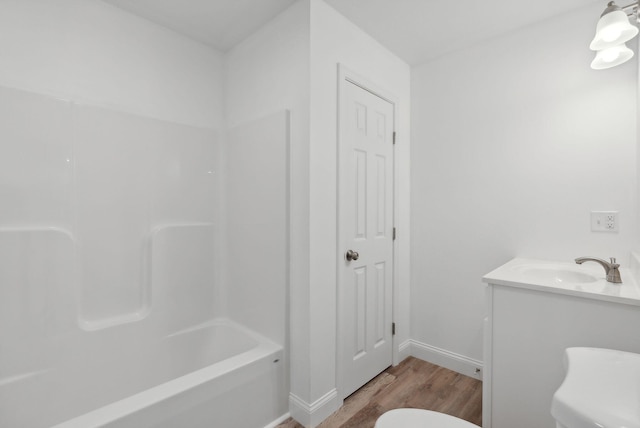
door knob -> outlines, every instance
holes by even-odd
[[[354,261],[358,260],[359,256],[359,253],[352,250],[348,250],[346,253],[345,257],[347,261]]]

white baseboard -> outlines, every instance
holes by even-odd
[[[287,413],[283,415],[270,423],[263,428],[274,428],[286,420],[291,416],[289,415],[291,414]]]
[[[483,374],[483,362],[458,354],[410,339],[409,341],[410,355],[426,361],[474,378],[482,380]],[[405,346],[406,341],[400,347]]]
[[[291,417],[307,428],[314,428],[339,408],[341,404],[338,398],[337,390],[333,389],[317,400],[309,404],[292,393],[289,396],[289,408]]]
[[[401,362],[408,357],[412,355],[411,352],[411,340],[409,339],[400,344],[399,349],[398,358],[399,356],[399,362]]]

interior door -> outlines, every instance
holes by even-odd
[[[342,341],[341,388],[343,398],[349,395],[392,364],[393,216],[393,154],[394,108],[392,103],[345,79],[341,86],[339,168],[339,255],[340,335]]]

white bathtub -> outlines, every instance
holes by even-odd
[[[47,427],[64,428],[126,427],[183,428],[240,428],[263,427],[283,414],[283,403],[279,403],[285,377],[282,360],[282,347],[233,322],[219,319],[170,335],[155,343],[135,347],[127,346],[101,359],[74,358],[58,367],[0,379],[0,427],[41,428]]]

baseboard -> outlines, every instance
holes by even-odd
[[[401,362],[408,357],[411,356],[411,340],[408,339],[401,344],[400,343],[398,355],[399,359],[399,362]]]
[[[301,399],[291,392],[289,398],[289,408],[291,417],[304,426],[308,428],[314,428],[339,408],[341,404],[338,399],[337,389],[333,389],[317,400],[310,404]]]
[[[429,362],[477,379],[482,380],[483,374],[483,362],[458,354],[410,339],[410,355]]]
[[[287,413],[283,415],[270,423],[263,428],[275,428],[290,417],[290,415],[291,414]]]

